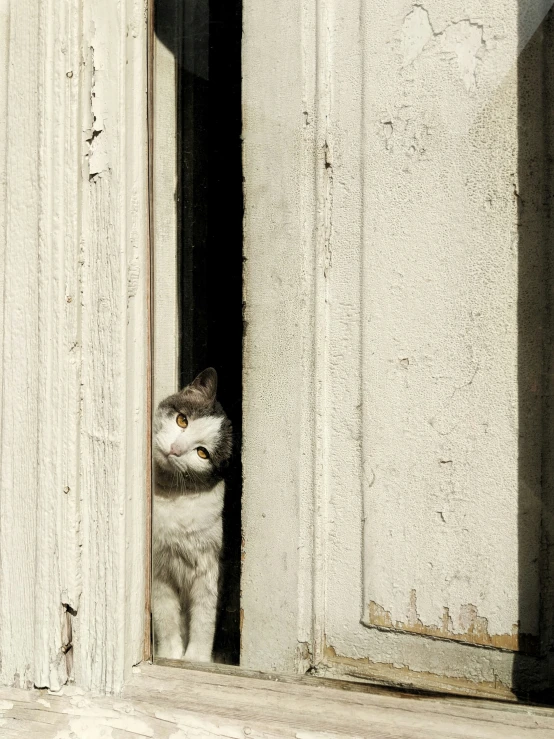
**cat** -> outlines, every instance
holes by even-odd
[[[153,516],[153,571],[152,610],[155,657],[202,662],[211,662],[216,619],[222,540],[222,515],[225,487],[222,473],[230,458],[232,449],[232,430],[230,422],[216,398],[217,374],[212,367],[202,372],[183,390],[163,400],[155,412],[153,428],[154,489]]]

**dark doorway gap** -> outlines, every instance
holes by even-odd
[[[519,51],[517,65],[518,93],[518,177],[513,189],[518,211],[518,392],[519,448],[518,553],[519,567],[518,590],[520,651],[514,654],[513,671],[513,691],[521,700],[552,704],[554,679],[554,483],[552,379],[553,355],[552,296],[553,282],[552,237],[553,151],[552,147],[554,58],[554,14],[551,9],[536,28],[530,27],[533,20],[530,3],[519,0]],[[540,614],[539,637],[528,635],[528,622],[538,605]],[[531,525],[540,510],[541,532]],[[540,557],[536,558],[536,544],[540,539]]]
[[[242,426],[242,227],[243,214],[241,128],[241,62],[242,0],[156,0],[154,22],[156,36],[174,53],[177,73],[177,174],[176,200],[178,219],[179,328],[179,380],[182,388],[202,369],[212,365],[219,374],[218,398],[233,423],[235,451],[227,476],[224,515],[224,548],[222,558],[222,583],[214,650],[215,661],[238,665],[240,653],[240,587],[242,471],[240,457]]]

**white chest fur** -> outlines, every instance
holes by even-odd
[[[221,544],[221,515],[223,506],[224,490],[224,482],[219,482],[212,491],[195,494],[186,494],[168,498],[155,492],[153,511],[153,539],[154,553],[167,548],[177,551],[180,549],[198,545],[202,539],[208,539],[214,545]]]
[[[153,593],[152,600],[153,618],[157,656],[175,659],[183,658],[194,661],[210,661],[215,627],[218,591],[219,559],[222,542],[222,514],[224,494],[224,483],[220,482],[210,491],[196,494],[166,495],[160,490],[155,492],[153,510]]]

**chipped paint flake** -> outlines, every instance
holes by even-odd
[[[137,293],[140,281],[140,266],[138,258],[136,258],[128,264],[127,275],[127,294],[129,299],[135,297]]]
[[[519,632],[518,624],[513,624],[511,633],[499,634],[489,634],[488,619],[480,615],[476,607],[472,604],[465,604],[460,607],[457,617],[453,619],[450,608],[444,606],[438,624],[425,625],[421,620],[417,610],[417,595],[416,590],[412,588],[406,614],[405,621],[393,620],[391,613],[378,603],[370,601],[368,608],[368,618],[364,623],[369,626],[418,634],[435,638],[451,640],[512,651],[520,651],[530,653],[535,653],[538,647],[538,638],[530,634],[524,634]]]
[[[90,60],[92,68],[90,99],[90,109],[91,127],[86,133],[86,140],[89,146],[89,150],[87,155],[89,170],[89,179],[93,180],[98,176],[109,169],[109,159],[105,134],[104,136],[107,115],[106,106],[107,91],[104,79],[105,73],[99,60],[101,54],[91,45],[90,50]]]
[[[477,82],[477,68],[486,48],[483,25],[468,18],[455,21],[446,25],[442,31],[435,30],[431,22],[429,12],[421,5],[415,5],[405,18],[402,28],[401,40],[402,66],[406,67],[412,64],[427,50],[455,62],[459,76],[467,90],[471,92],[475,89]]]
[[[468,20],[463,20],[447,27],[441,35],[441,50],[457,62],[459,75],[468,91],[472,91],[476,86],[476,78],[477,66],[484,49],[483,28],[479,24],[473,23]]]
[[[468,677],[445,676],[432,672],[419,670],[415,671],[402,662],[398,663],[371,661],[368,657],[355,658],[342,655],[334,646],[326,644],[324,651],[325,657],[329,664],[341,667],[343,674],[360,678],[370,679],[398,686],[405,686],[410,689],[432,687],[440,692],[447,690],[461,695],[476,696],[480,697],[513,699],[513,694],[507,684],[495,676],[495,681],[490,681]]]
[[[416,5],[410,13],[405,17],[402,32],[402,44],[403,66],[407,66],[414,62],[420,55],[429,41],[433,38],[434,34],[430,21],[428,12],[422,6]]]

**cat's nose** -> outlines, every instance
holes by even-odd
[[[182,451],[174,442],[171,446],[170,450],[169,455],[180,456],[181,456],[182,452]]]

